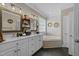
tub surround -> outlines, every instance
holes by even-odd
[[[53,36],[47,35],[43,37],[43,47],[46,48],[55,48],[62,47],[62,43],[61,38],[60,36]]]

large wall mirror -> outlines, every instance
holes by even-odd
[[[59,27],[59,23],[57,22],[54,23],[54,28],[58,28]]]
[[[3,10],[0,10],[0,19],[1,17],[0,23],[1,31],[4,32],[14,32],[21,31],[21,15],[18,14],[5,9],[1,9]]]

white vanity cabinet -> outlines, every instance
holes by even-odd
[[[13,42],[9,42],[1,44],[0,45],[0,55],[3,56],[13,56],[17,55],[17,44],[16,46],[17,42],[18,41],[11,41]]]
[[[17,40],[13,42],[14,41],[10,42],[4,43],[0,45],[0,56],[28,56],[28,39],[24,37],[22,38],[18,38],[18,40]]]
[[[12,42],[10,37],[10,41],[4,42],[5,43],[0,43],[0,56],[31,56],[40,49],[43,45],[43,35],[39,34],[35,34],[37,35],[23,36],[25,37],[20,37],[16,38],[18,39],[14,38],[16,40],[12,40]]]
[[[32,55],[40,49],[43,45],[43,36],[42,35],[38,35],[36,36],[30,37],[29,40],[29,55]]]

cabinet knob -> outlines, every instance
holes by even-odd
[[[33,53],[33,50],[32,51]]]
[[[69,36],[72,37],[72,35]]]
[[[76,43],[79,43],[79,40],[75,40]]]
[[[33,40],[33,39],[32,38],[32,40]]]
[[[18,45],[18,43],[15,44]]]
[[[41,41],[40,39],[39,41]]]
[[[15,50],[14,52],[16,53],[18,51]]]
[[[33,43],[32,46],[34,45]]]
[[[20,49],[17,50],[20,51]]]

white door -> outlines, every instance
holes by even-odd
[[[69,18],[66,14],[66,16],[63,16],[63,47],[67,47],[68,49],[69,45],[69,42],[68,44],[69,40]]]
[[[63,17],[63,46],[68,48],[69,54],[72,55],[74,54],[74,24],[73,11],[70,11],[68,14]]]
[[[73,55],[74,53],[74,20],[73,16],[73,12],[72,10],[69,14],[69,54]]]
[[[75,41],[74,46],[74,54],[75,56],[79,56],[79,4],[75,4],[74,7],[74,24],[75,22],[74,27],[74,38],[75,40],[74,43]]]

